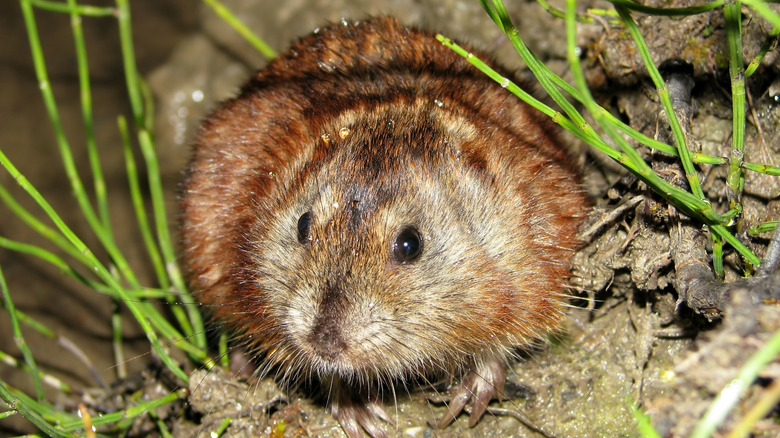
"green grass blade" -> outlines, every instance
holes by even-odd
[[[28,346],[23,335],[15,307],[6,283],[1,266],[0,268],[0,291],[3,297],[3,306],[7,311],[9,315],[12,328],[14,342],[22,354],[26,364],[30,371],[33,383],[38,400],[44,400],[43,384],[41,380],[39,371],[34,356]]]
[[[747,389],[755,380],[763,368],[770,362],[776,359],[780,351],[780,331],[776,331],[767,343],[746,362],[737,375],[718,395],[709,407],[694,429],[690,438],[706,438],[712,436],[717,429],[738,402]]]
[[[40,412],[41,410],[38,404],[23,395],[25,394],[16,391],[12,391],[4,382],[0,380],[0,398],[12,409],[18,412],[39,429],[51,437],[56,438],[71,438],[70,434],[64,431],[58,426],[53,425],[43,417]]]
[[[102,17],[114,16],[116,12],[115,8],[109,7],[103,7],[87,5],[78,5],[66,4],[59,2],[44,0],[30,0],[31,4],[38,8],[52,12],[67,13],[74,13],[81,16]]]
[[[713,270],[718,279],[724,279],[725,273],[723,263],[723,239],[717,234],[710,234],[711,238],[710,236],[712,246],[713,266]]]
[[[768,221],[758,225],[750,227],[749,234],[754,236],[773,231],[776,229],[778,223],[777,219],[772,221]]]
[[[655,86],[661,103],[672,131],[679,157],[693,195],[700,199],[705,199],[698,177],[691,158],[691,153],[688,148],[686,138],[672,105],[668,89],[660,73],[654,64],[648,48],[634,20],[625,8],[617,6],[616,9],[633,39],[636,47]]]
[[[622,7],[631,10],[647,14],[659,16],[688,16],[706,12],[719,8],[725,4],[725,0],[718,0],[706,3],[702,5],[679,8],[661,8],[646,6],[631,0],[607,0],[616,7]]]
[[[732,149],[729,158],[729,169],[726,180],[728,186],[731,191],[730,198],[730,208],[741,210],[741,198],[744,186],[744,171],[742,167],[744,156],[744,145],[746,110],[745,81],[742,51],[741,3],[737,2],[725,4],[723,12],[726,23],[726,27],[729,52],[729,70],[731,81],[732,113]]]
[[[74,248],[79,253],[84,257],[86,266],[91,270],[112,290],[123,300],[141,327],[162,361],[167,365],[176,376],[187,382],[188,378],[162,347],[158,340],[157,335],[147,321],[147,314],[141,311],[138,304],[131,299],[127,291],[120,285],[115,277],[100,262],[90,249],[77,237],[40,193],[35,188],[18,170],[7,158],[0,149],[0,162],[12,176],[43,210],[52,221],[60,232]]]
[[[98,426],[113,424],[121,421],[132,420],[139,416],[157,408],[187,397],[188,393],[187,389],[183,388],[176,391],[171,392],[159,398],[142,402],[125,410],[101,415],[100,417],[93,417],[92,420],[93,425]],[[74,432],[82,429],[82,424],[80,420],[70,420],[72,421],[62,423],[62,429],[69,432]]]
[[[30,0],[20,0],[37,78],[50,121],[54,129],[61,156],[73,193],[84,216],[93,231],[121,273],[133,286],[138,287],[138,281],[121,253],[116,246],[112,236],[105,228],[96,215],[89,200],[77,170],[69,142],[65,136],[56,102],[51,88],[35,18]]]
[[[88,156],[92,173],[96,202],[100,220],[105,229],[107,234],[112,234],[106,189],[95,138],[91,91],[88,60],[85,41],[81,24],[82,20],[76,9],[77,5],[76,0],[68,0],[68,5],[72,8],[70,13],[71,19],[71,25],[76,53],[77,67],[79,79],[81,106]]]
[[[537,3],[551,15],[557,18],[565,18],[565,12],[553,6],[546,0],[536,0]],[[583,15],[578,15],[578,21],[584,23],[592,23],[594,22],[593,18]]]
[[[763,164],[751,163],[743,163],[743,167],[748,170],[754,171],[760,173],[772,176],[780,176],[780,167]]]
[[[621,151],[615,150],[598,137],[582,118],[565,99],[556,86],[564,82],[552,74],[547,74],[547,69],[524,45],[500,0],[493,0],[490,6],[485,0],[481,2],[491,17],[506,34],[521,57],[556,103],[563,101],[566,106],[568,115],[573,118],[576,128],[572,131],[570,122],[561,120],[560,114],[544,106],[536,106],[551,118],[600,151],[608,155],[650,186],[654,190],[689,216],[697,217],[709,224],[720,224],[722,217],[714,212],[708,202],[668,183],[657,175],[638,154],[615,130],[609,122],[608,112],[597,105],[590,95],[583,77],[578,92],[571,94],[584,104]],[[724,227],[713,225],[712,229],[737,250],[751,263],[760,261],[753,253]],[[473,64],[478,65],[473,56],[469,57],[467,53],[440,35],[438,39],[463,56]],[[573,57],[571,70],[581,69],[576,51],[576,45],[573,40],[568,43]],[[497,81],[512,91],[516,87],[504,78],[494,72]],[[703,158],[722,164],[723,160],[717,157]],[[567,84],[559,86],[564,90],[574,88]],[[481,69],[490,75],[490,69],[483,65]]]
[[[722,218],[713,211],[710,205],[706,200],[673,186],[655,174],[649,166],[635,153],[629,153],[632,149],[608,122],[604,121],[598,106],[592,98],[587,99],[590,95],[581,67],[579,58],[576,48],[576,39],[575,0],[567,0],[567,51],[572,73],[580,91],[582,97],[586,97],[584,104],[612,140],[625,152],[630,161],[622,162],[627,169],[632,171],[658,193],[689,216],[697,217],[705,221],[711,229],[731,245],[750,263],[759,263],[760,259],[725,228],[720,223]]]
[[[170,282],[161,256],[156,244],[147,219],[147,216],[140,183],[138,176],[138,171],[130,139],[126,119],[122,116],[118,116],[118,126],[123,147],[126,170],[131,198],[142,239],[146,248],[150,261],[155,271],[157,279],[162,289],[166,290],[170,288]]]
[[[217,0],[203,0],[216,14],[234,29],[260,53],[267,59],[274,59],[278,54],[271,47],[255,34],[245,25],[228,9]]]
[[[765,19],[769,22],[775,27],[780,27],[780,15],[768,6],[766,1],[761,0],[743,0],[740,2],[749,6],[757,12],[761,17]],[[777,3],[776,1],[771,3]]]
[[[52,375],[39,372],[39,377],[43,383],[62,392],[67,394],[73,392],[73,389],[69,385]],[[22,370],[28,373],[28,374],[32,372],[24,362],[19,362],[12,356],[0,350],[0,363],[3,363],[10,367]],[[27,316],[17,311],[19,315],[20,321],[25,322],[22,318]]]
[[[178,265],[174,247],[168,227],[167,216],[159,168],[151,133],[145,123],[148,120],[145,115],[145,107],[142,95],[142,85],[137,73],[132,38],[132,30],[130,18],[130,9],[128,0],[115,0],[119,11],[118,17],[121,45],[127,86],[137,131],[139,145],[146,164],[158,242],[169,278],[177,291],[189,317],[189,321],[183,328],[188,336],[193,336],[198,347],[202,349],[206,349],[206,340],[204,327],[199,307],[190,294]]]
[[[82,263],[88,263],[87,259],[72,246],[71,243],[54,229],[46,225],[23,207],[14,199],[4,186],[0,184],[0,198],[16,217],[23,221],[26,225],[39,234]],[[13,166],[0,149],[0,164],[10,172],[9,166]],[[17,183],[26,191],[32,186],[25,178],[17,179]]]
[[[780,34],[780,25],[775,25],[760,48],[759,52],[749,64],[745,71],[745,78],[748,78],[754,74],[758,69],[761,63],[764,59],[767,53],[777,49],[778,43],[778,34]]]
[[[659,434],[653,426],[650,416],[643,411],[634,401],[627,397],[626,402],[628,405],[637,427],[638,432],[642,438],[661,438]]]
[[[53,253],[38,246],[16,241],[0,236],[0,248],[5,248],[14,251],[31,255],[43,260],[59,269],[63,273],[71,277],[84,284],[92,289],[100,291],[106,291],[105,285],[100,284],[82,275],[60,257]]]

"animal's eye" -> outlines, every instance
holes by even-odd
[[[308,243],[311,239],[312,213],[309,211],[302,214],[298,221],[297,226],[297,233],[298,241],[302,244]]]
[[[394,241],[392,251],[393,258],[400,263],[408,263],[418,258],[422,251],[423,247],[423,243],[419,232],[416,228],[409,226],[401,230]]]

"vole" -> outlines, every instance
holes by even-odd
[[[196,297],[269,369],[291,386],[306,381],[319,381],[335,418],[349,436],[384,436],[382,401],[389,389],[422,376],[461,376],[440,426],[445,427],[472,401],[470,424],[476,424],[493,396],[501,393],[511,352],[554,330],[562,322],[570,257],[577,246],[576,231],[588,208],[574,169],[550,122],[436,40],[432,34],[403,26],[394,18],[382,17],[353,23],[343,22],[320,29],[296,43],[248,81],[237,97],[223,103],[202,124],[183,188],[182,213],[183,259]]]

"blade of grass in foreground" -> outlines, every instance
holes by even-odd
[[[62,219],[34,186],[18,170],[0,149],[0,163],[41,208],[62,234],[67,239],[77,252],[83,255],[89,269],[94,271],[103,282],[123,300],[141,327],[160,358],[172,372],[184,382],[188,382],[188,377],[164,349],[157,338],[157,334],[149,324],[147,317],[141,309],[136,301],[132,300],[125,289],[121,286],[117,280],[75,233],[66,225]]]
[[[40,412],[43,411],[42,407],[30,399],[20,392],[11,390],[4,382],[0,380],[0,399],[4,401],[11,409],[18,412],[39,429],[51,437],[58,438],[71,438],[70,434],[62,430],[61,426],[56,426],[46,420]]]
[[[756,379],[763,368],[770,362],[776,359],[780,349],[780,331],[777,331],[763,347],[751,357],[740,370],[737,376],[720,392],[696,426],[690,437],[695,438],[704,438],[712,436],[717,429],[738,402],[746,390]]]

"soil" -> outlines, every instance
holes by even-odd
[[[681,271],[689,260],[693,266],[710,266],[711,242],[702,224],[687,218],[606,157],[568,139],[583,166],[585,186],[594,204],[583,237],[586,243],[574,258],[573,298],[566,328],[533,348],[520,352],[510,374],[505,401],[493,403],[487,416],[470,430],[464,416],[443,431],[431,427],[443,415],[447,385],[399,392],[396,403],[388,407],[393,419],[387,430],[400,436],[638,436],[631,403],[639,403],[662,436],[688,436],[715,396],[733,380],[742,366],[780,327],[778,274],[756,282],[739,282],[751,269],[728,247],[725,259],[725,287],[716,298],[703,300]],[[193,132],[209,107],[233,94],[250,73],[266,61],[205,7],[181,0],[133,3],[135,39],[140,65],[157,100],[156,137],[169,199],[174,200]],[[45,263],[2,250],[0,261],[17,307],[58,330],[86,353],[103,381],[115,384],[112,391],[89,389],[84,397],[92,408],[112,410],[130,402],[124,395],[142,389],[150,394],[177,389],[174,382],[159,368],[136,324],[126,317],[126,360],[119,365],[111,354],[110,300],[66,279]],[[731,144],[731,107],[724,19],[720,10],[685,18],[636,16],[656,65],[662,65],[687,137],[695,152],[728,157]],[[193,371],[188,402],[161,414],[177,436],[208,436],[228,417],[233,418],[225,436],[344,436],[328,412],[302,392],[279,389],[273,380],[247,381],[218,369]],[[245,2],[230,0],[225,5],[277,50],[324,23],[384,12],[494,53],[508,67],[523,69],[518,56],[475,1],[329,1]],[[0,49],[0,80],[11,85],[0,103],[0,146],[82,236],[88,236],[59,169],[52,169],[56,145],[37,89],[18,4],[0,3],[2,41],[17,41]],[[601,18],[580,27],[579,40],[588,79],[600,104],[642,133],[668,143],[672,140],[656,94],[628,33]],[[98,116],[97,127],[121,247],[148,283],[153,280],[132,224],[121,155],[114,115],[128,112],[117,42],[114,20],[86,19],[91,53],[102,54],[91,59]],[[747,82],[746,162],[780,165],[780,53],[774,48]],[[77,83],[67,17],[39,12],[53,83],[73,145],[82,144]],[[567,79],[563,23],[531,1],[507,4],[525,42],[551,68]],[[771,235],[748,235],[748,227],[780,217],[780,178],[747,171],[742,211],[732,229],[749,248],[762,258]],[[79,389],[99,386],[89,367],[46,339],[28,338],[43,367]],[[730,430],[776,383],[780,370],[776,361],[765,368],[721,428]],[[698,169],[705,193],[717,212],[728,211],[730,193],[725,184],[725,166],[699,165]],[[744,8],[745,60],[752,60],[772,27]],[[666,180],[687,188],[682,171],[672,158],[639,146],[639,151]],[[39,243],[31,231],[15,221],[0,220],[0,235]],[[34,432],[25,421],[14,417],[0,420],[0,435]],[[27,375],[2,365],[0,379],[29,391]],[[769,416],[753,426],[756,436],[780,435],[775,417]],[[0,336],[0,350],[19,356],[10,336]],[[154,430],[153,421],[138,422],[134,431],[139,437]],[[0,333],[11,333],[6,314],[0,311]],[[129,378],[117,383],[116,366],[128,367]],[[657,6],[674,7],[691,2],[658,2]],[[9,188],[14,184],[2,171],[0,181]],[[80,151],[79,167],[87,169],[86,157]],[[595,1],[587,7],[608,7]]]

